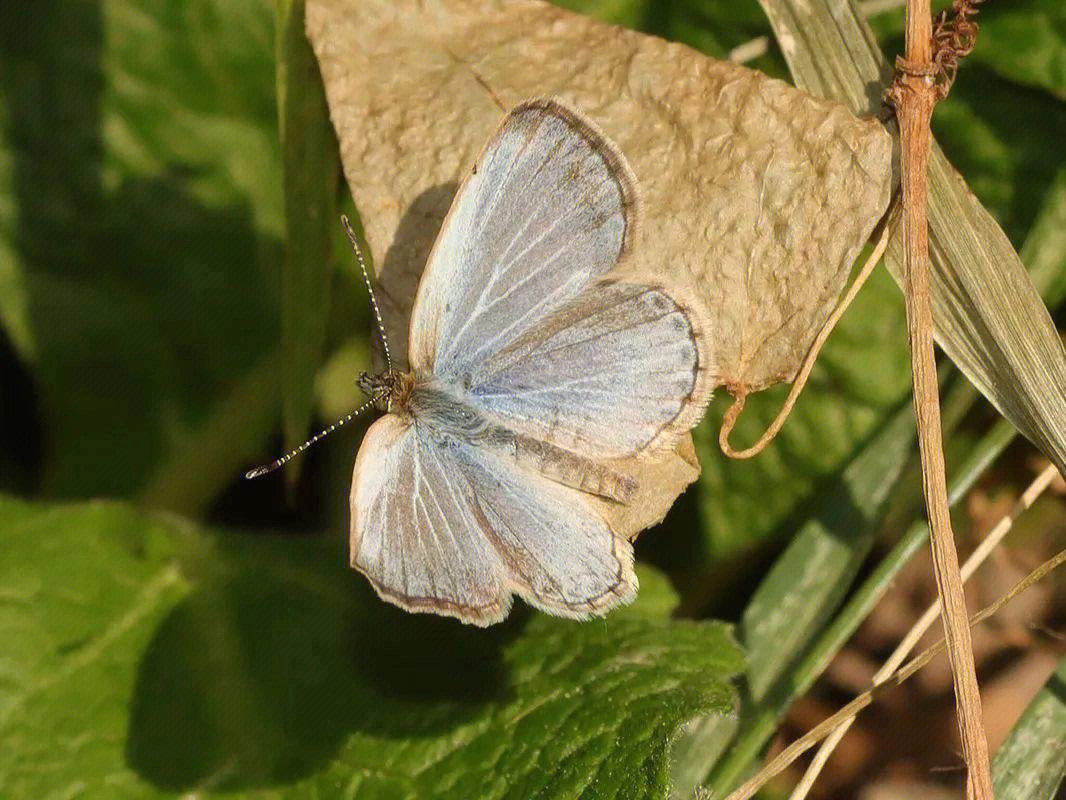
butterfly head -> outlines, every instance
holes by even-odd
[[[391,413],[406,408],[410,394],[415,382],[414,375],[396,370],[386,370],[380,373],[372,374],[364,372],[358,378],[358,386],[374,400],[374,405],[380,410]]]

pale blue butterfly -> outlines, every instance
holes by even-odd
[[[412,313],[409,344],[410,372],[387,371],[360,381],[387,414],[370,426],[357,455],[351,492],[350,558],[382,598],[411,611],[434,612],[483,626],[505,618],[515,594],[548,613],[577,618],[600,615],[635,596],[637,587],[630,540],[612,530],[604,506],[631,498],[636,483],[626,466],[672,447],[701,417],[711,391],[703,307],[678,291],[610,277],[630,257],[639,217],[635,179],[622,154],[591,121],[555,100],[531,100],[508,112],[458,191],[428,260]]]

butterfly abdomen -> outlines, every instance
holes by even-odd
[[[545,441],[515,432],[499,424],[480,410],[444,389],[431,385],[415,386],[409,395],[406,408],[417,424],[426,426],[442,439],[456,439],[477,445],[534,472],[576,489],[620,502],[628,500],[636,487],[632,478],[607,465]]]
[[[636,481],[630,476],[605,464],[543,441],[517,434],[512,434],[512,450],[518,463],[562,484],[598,496],[621,502],[629,501],[636,489]]]

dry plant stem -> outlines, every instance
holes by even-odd
[[[1059,473],[1054,465],[1049,465],[1033,481],[1023,493],[1012,510],[999,521],[970,556],[962,567],[961,574],[963,581],[967,581],[999,544],[1021,514],[1030,507],[1046,489]],[[889,658],[873,677],[872,684],[877,685],[887,680],[900,666],[926,631],[934,624],[940,613],[940,602],[933,603],[907,633]],[[790,795],[789,800],[804,800],[837,745],[854,721],[851,717],[828,736],[813,758],[802,779]]]
[[[949,513],[933,337],[929,271],[927,198],[927,171],[931,140],[930,121],[937,97],[932,60],[932,24],[929,0],[907,0],[906,57],[898,66],[898,75],[890,93],[901,132],[902,217],[905,258],[905,289],[914,389],[914,400],[926,505],[928,513],[935,579],[944,610],[942,617],[953,678],[963,757],[967,767],[967,795],[973,800],[992,800],[993,792],[987,742],[984,731],[963,588]]]
[[[891,688],[901,684],[926,665],[935,657],[949,648],[943,639],[918,655],[884,681],[855,698],[835,713],[787,747],[767,764],[753,777],[727,796],[725,800],[750,800],[767,782],[790,766],[797,758],[827,736],[844,722],[852,718]],[[1063,550],[1033,570],[996,601],[968,620],[968,627],[978,624],[997,613],[1019,594],[1043,579],[1054,570],[1066,562],[1066,550]]]
[[[845,294],[823,325],[808,351],[792,384],[789,394],[775,418],[755,444],[740,451],[733,449],[728,440],[746,401],[746,393],[738,392],[733,403],[724,415],[719,434],[719,445],[724,454],[733,459],[747,459],[760,453],[777,435],[788,418],[807,381],[820,352],[831,333],[874,269],[881,260],[898,222],[898,201],[893,198],[876,245]]]

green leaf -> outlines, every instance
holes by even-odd
[[[241,467],[251,441],[261,440],[274,420],[276,388],[226,421],[230,435],[216,437],[222,406],[253,388],[262,390],[261,372],[276,361],[282,220],[271,6],[258,2],[147,3],[117,0],[107,3],[15,4],[0,17],[0,118],[3,122],[0,165],[0,247],[5,253],[0,321],[38,388],[45,439],[44,481],[47,492],[61,496],[136,495],[170,470],[197,471],[185,454],[201,452],[212,469],[184,487],[193,493],[155,492],[152,499],[181,508],[198,508]]]
[[[753,700],[762,700],[771,685],[820,629],[837,606],[872,547],[883,505],[914,448],[913,410],[908,402],[898,410],[874,439],[821,495],[813,514],[793,536],[790,543],[759,586],[744,610],[741,635],[748,653],[748,688]]]
[[[893,578],[928,541],[928,529],[923,522],[913,524],[854,592],[829,626],[816,632],[802,656],[790,669],[786,670],[768,692],[742,714],[742,726],[726,757],[716,763],[708,780],[712,792],[726,792],[736,785],[742,775],[763,750],[781,719],[793,701],[806,692],[863,621],[890,586]],[[949,500],[954,506],[988,465],[1015,437],[1015,430],[1002,419],[979,441],[968,459],[953,476]],[[958,385],[956,394],[973,396],[972,389],[967,385]],[[852,553],[845,551],[836,558],[852,557]],[[792,591],[802,588],[802,581],[796,581]],[[820,597],[816,596],[813,604],[816,608]],[[777,665],[771,660],[771,669]],[[863,542],[860,535],[855,541]],[[839,588],[829,584],[826,588]]]
[[[992,3],[982,6],[978,21],[980,28],[977,44],[971,58],[986,65],[1005,77],[1023,84],[1043,89],[1066,101],[1066,7],[1057,0],[1017,0],[1011,3]]]
[[[318,66],[304,32],[304,0],[284,0],[278,4],[277,86],[285,191],[285,250],[282,274],[282,336],[285,449],[296,447],[305,439],[312,410],[314,381],[327,331],[333,238],[332,234],[339,223],[336,211],[336,190],[339,173],[338,144],[330,121]],[[285,473],[291,486],[299,474],[300,460]]]
[[[1055,165],[1062,165],[1061,142],[1066,135],[1066,104],[1045,93],[1007,81],[981,66],[973,65],[960,75],[947,99],[937,107],[933,132],[954,166],[965,176],[968,185],[1013,240],[1019,242],[1024,239],[1056,175]]]
[[[836,479],[825,484],[813,512],[761,582],[743,612],[741,634],[747,655],[745,700],[757,708],[774,684],[814,638],[843,597],[873,545],[880,510],[913,449],[914,423],[909,402],[892,416],[887,424]],[[686,729],[673,766],[677,798],[689,794],[717,760],[739,723],[714,716],[696,721]],[[740,725],[746,724],[749,715],[745,713]]]
[[[349,569],[337,543],[320,537],[255,536],[200,529],[177,517],[150,516],[115,502],[48,506],[0,498],[0,661],[5,692],[0,697],[0,796],[41,798],[75,790],[85,797],[149,797],[189,791],[227,790],[247,797],[330,796],[345,792],[362,797],[663,798],[667,788],[666,756],[680,723],[697,714],[732,709],[730,679],[743,664],[726,624],[664,619],[673,598],[663,579],[649,578],[635,607],[601,620],[575,624],[519,609],[506,624],[485,631],[435,617],[404,614],[376,599],[362,578]]]
[[[1052,800],[1066,773],[1066,761],[1063,743],[1066,739],[1066,659],[1063,659],[1040,692],[1033,699],[995,755],[993,770],[995,796],[1001,800]]]
[[[1036,219],[1021,251],[1021,256],[1028,267],[1035,283],[1051,307],[1057,307],[1066,297],[1066,222],[1066,164],[1059,169],[1051,187],[1046,196],[1044,205]]]

